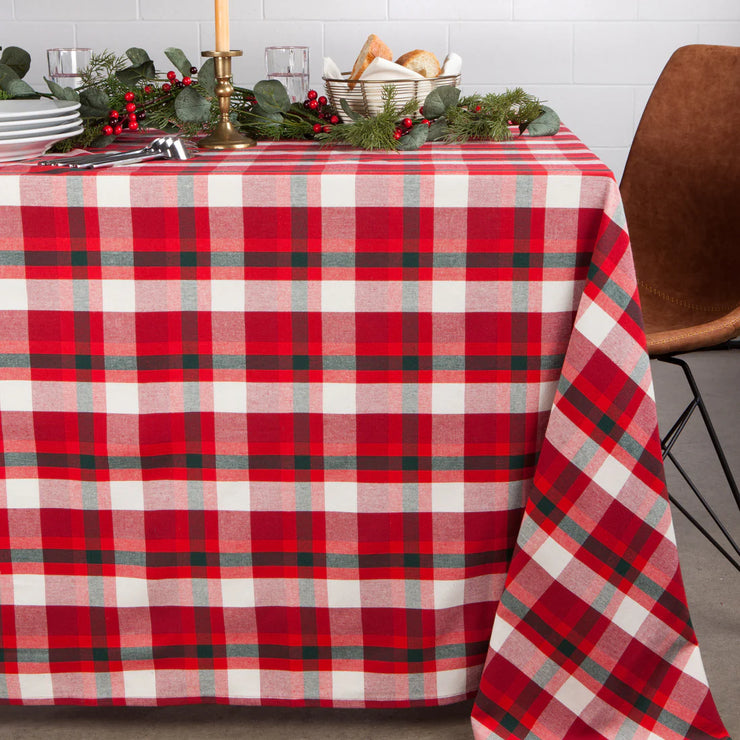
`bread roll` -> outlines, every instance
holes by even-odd
[[[363,46],[354,64],[349,80],[358,80],[372,60],[378,57],[388,60],[392,60],[393,56],[391,51],[387,45],[374,34],[370,34]],[[351,82],[349,86],[351,90],[354,86]]]
[[[435,55],[428,51],[417,49],[404,54],[396,60],[396,64],[403,66],[416,72],[427,78],[433,78],[438,76],[441,71],[441,67]]]

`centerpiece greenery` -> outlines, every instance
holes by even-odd
[[[509,140],[511,123],[533,135],[555,134],[560,124],[556,113],[520,88],[497,94],[463,96],[456,86],[434,88],[423,101],[413,100],[399,108],[392,84],[383,89],[383,109],[373,117],[361,116],[342,101],[346,122],[329,105],[326,97],[310,90],[306,100],[292,104],[282,83],[265,79],[248,88],[233,85],[231,120],[247,135],[258,140],[303,139],[324,143],[345,142],[362,149],[413,150],[427,141]],[[196,68],[179,48],[167,48],[164,52],[173,67],[164,75],[158,74],[148,53],[140,48],[129,48],[123,56],[106,51],[94,55],[88,68],[82,74],[82,84],[73,90],[45,78],[50,92],[39,93],[23,80],[30,67],[31,56],[20,47],[6,47],[0,57],[0,99],[48,97],[79,102],[84,132],[54,145],[57,152],[79,147],[105,147],[126,131],[154,129],[193,137],[210,131],[215,125],[219,114],[213,58]]]

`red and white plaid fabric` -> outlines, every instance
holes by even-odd
[[[375,153],[303,143],[262,143],[252,150],[123,168],[76,172],[24,163],[0,165],[0,626],[0,702],[31,704],[164,704],[199,702],[367,707],[443,704],[478,695],[473,715],[474,737],[561,740],[568,738],[725,738],[690,624],[664,485],[654,402],[627,232],[614,176],[565,128],[556,137],[424,147],[416,153]]]

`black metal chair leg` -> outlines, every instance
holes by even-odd
[[[661,361],[681,367],[691,390],[693,398],[668,432],[661,441],[663,459],[670,459],[734,550],[740,556],[740,548],[716,513],[672,453],[672,448],[688,421],[694,410],[698,408],[738,508],[740,511],[740,492],[698,387],[689,366],[683,359],[671,355],[657,358]],[[670,495],[670,500],[736,569],[740,572],[740,561],[725,549],[674,497]]]
[[[728,552],[698,520],[683,506],[679,500],[669,493],[669,499],[672,505],[682,513],[694,526],[730,563],[740,573],[740,563],[735,560],[732,554]]]

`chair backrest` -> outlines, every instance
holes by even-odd
[[[740,305],[740,47],[693,45],[679,48],[668,61],[652,92],[635,135],[621,183],[621,189],[640,287],[661,293],[674,301],[720,311]]]

